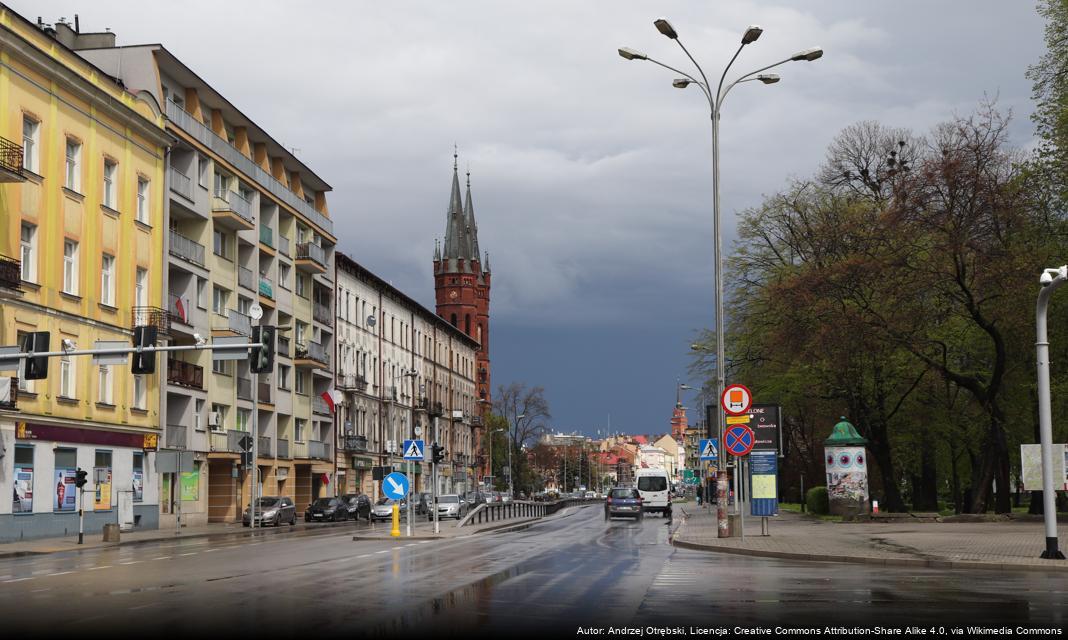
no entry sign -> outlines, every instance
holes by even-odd
[[[729,453],[737,457],[746,455],[752,450],[755,440],[754,432],[747,426],[743,425],[733,425],[725,431],[725,447]]]
[[[752,404],[752,394],[744,385],[734,384],[725,388],[720,399],[720,405],[725,413],[729,415],[742,415],[748,412]]]

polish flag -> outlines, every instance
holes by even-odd
[[[178,313],[183,323],[187,322],[187,317],[185,308],[181,298],[177,298],[175,301],[175,306]]]
[[[335,413],[335,401],[330,390],[322,392],[321,396],[327,404],[332,414]]]
[[[324,473],[323,473],[321,477],[321,480],[324,485],[328,485],[330,481],[329,476],[328,474]]]

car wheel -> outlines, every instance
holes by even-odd
[[[639,512],[635,519],[638,521],[642,521],[645,513]]]
[[[291,527],[292,526],[295,526],[296,522],[296,520],[295,513],[291,518],[289,523]]]

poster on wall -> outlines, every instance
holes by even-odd
[[[76,508],[77,492],[76,481],[76,469],[56,469],[54,474],[55,486],[53,494],[53,507],[54,511],[74,511]]]
[[[133,502],[139,502],[143,501],[143,471],[135,469],[133,472],[132,489],[133,487]]]
[[[112,506],[111,492],[112,488],[112,470],[107,468],[105,474],[106,482],[97,482],[94,505],[94,510],[110,510]],[[104,468],[94,468],[94,474],[99,471],[104,471]]]
[[[13,512],[18,513],[27,513],[32,512],[33,500],[33,470],[32,466],[16,466],[14,470],[15,484]]]
[[[199,474],[196,472],[183,472],[180,479],[181,493],[181,501],[196,501],[199,497]]]
[[[868,489],[867,472],[864,447],[831,447],[826,449],[827,488],[830,502],[843,501],[856,504],[866,503],[868,499]]]

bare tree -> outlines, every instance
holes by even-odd
[[[493,405],[495,413],[504,417],[510,425],[511,438],[514,448],[514,453],[518,454],[524,445],[536,440],[547,428],[547,423],[551,418],[549,405],[544,396],[544,388],[540,386],[528,388],[525,383],[513,382],[507,386],[499,385]]]

